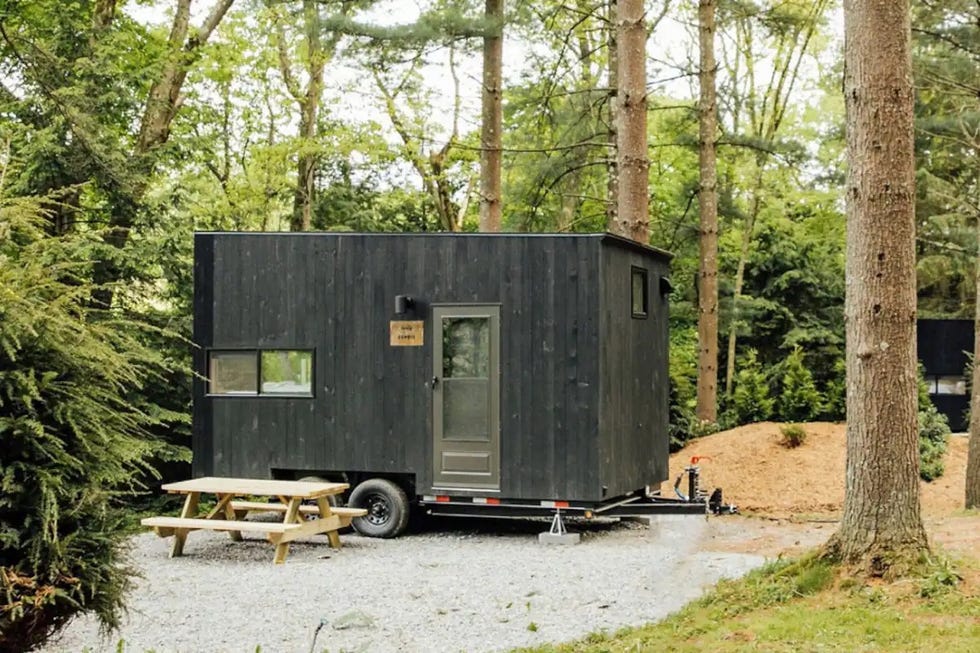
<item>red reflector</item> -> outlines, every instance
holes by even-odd
[[[451,501],[449,496],[436,496],[435,498],[436,502],[442,502],[442,503]]]
[[[554,507],[559,508],[568,508],[569,506],[569,502],[567,501],[555,501],[554,503]]]
[[[486,498],[486,503],[490,505],[498,505],[500,504],[500,500],[496,498]]]

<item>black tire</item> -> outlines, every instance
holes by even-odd
[[[351,507],[368,509],[368,514],[363,517],[357,517],[352,520],[352,524],[359,533],[368,537],[393,538],[403,533],[409,523],[410,505],[406,493],[394,482],[380,478],[371,478],[357,485],[351,493],[349,503]]]

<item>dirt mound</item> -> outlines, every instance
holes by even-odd
[[[803,423],[808,435],[803,446],[791,449],[781,446],[780,424],[765,422],[745,426],[697,439],[670,458],[670,481],[662,486],[664,496],[673,496],[673,481],[693,457],[701,457],[702,487],[708,490],[721,486],[727,502],[734,503],[743,511],[778,517],[836,514],[843,510],[846,446],[845,425],[836,423]],[[964,437],[951,437],[945,464],[945,474],[933,483],[921,483],[923,511],[928,516],[943,516],[964,508],[964,486],[968,440]]]

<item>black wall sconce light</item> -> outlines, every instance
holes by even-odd
[[[395,300],[395,313],[399,315],[405,314],[415,306],[415,300],[413,297],[406,295],[396,295]]]
[[[659,280],[659,287],[660,293],[663,297],[669,294],[673,291],[673,286],[669,278],[661,276]]]

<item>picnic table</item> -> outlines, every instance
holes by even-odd
[[[268,533],[267,538],[275,545],[274,563],[280,564],[284,562],[288,553],[289,542],[299,538],[326,533],[331,547],[340,549],[339,529],[348,526],[352,518],[367,514],[365,509],[335,507],[330,504],[329,497],[339,495],[349,487],[346,483],[271,480],[217,477],[203,477],[190,480],[166,484],[161,487],[169,493],[186,494],[185,500],[179,517],[151,517],[141,520],[142,524],[153,528],[160,537],[175,537],[169,557],[181,556],[188,533],[195,530],[228,531],[233,541],[241,541],[243,531]],[[283,521],[246,521],[247,514],[254,511],[283,513]],[[199,508],[202,493],[217,495],[217,504],[208,512],[202,515]],[[268,497],[273,501],[253,501],[254,497]]]

